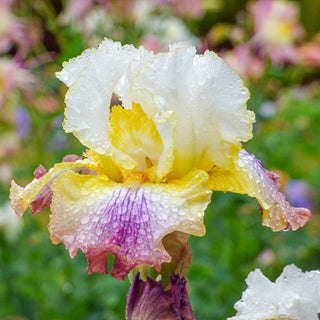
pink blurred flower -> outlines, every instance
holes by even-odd
[[[27,96],[32,96],[32,91],[31,93],[32,88],[36,82],[35,78],[28,69],[23,68],[23,66],[14,60],[10,60],[3,58],[0,61],[0,109],[10,97],[12,93],[14,93],[16,89],[23,93]]]
[[[148,50],[150,50],[154,52],[154,53],[158,53],[160,52],[162,48],[161,39],[159,39],[159,37],[152,35],[147,35],[141,39],[140,44]]]
[[[20,141],[18,137],[14,131],[13,132],[9,131],[10,132],[3,133],[1,134],[0,139],[0,160],[5,159],[9,156],[17,154],[19,150],[20,146]]]
[[[109,4],[109,0],[68,0],[67,4],[65,9],[59,18],[62,23],[65,24],[84,18],[88,13],[95,3],[97,3],[103,6],[107,6]]]
[[[41,97],[37,99],[36,104],[36,105],[40,111],[47,113],[52,113],[58,110],[60,106],[58,101],[57,100],[53,95],[54,95],[53,92],[47,92],[48,96]]]
[[[193,17],[198,18],[202,16],[204,12],[201,1],[199,0],[153,0],[154,3],[159,6],[163,5],[167,5],[173,8],[174,11],[177,16],[182,17]]]
[[[150,15],[141,25],[140,27],[148,32],[143,40],[147,42],[147,45],[153,46],[149,49],[153,50],[157,50],[160,45],[160,51],[167,51],[170,44],[179,41],[188,43],[193,45],[197,48],[200,48],[200,40],[193,34],[189,30],[183,20],[174,16],[154,15]]]
[[[251,52],[248,45],[238,45],[231,51],[227,52],[224,56],[225,60],[230,64],[232,68],[236,70],[239,74],[241,78],[246,79],[258,79],[263,75],[264,71],[264,64],[262,60]]]
[[[316,67],[320,67],[320,44],[314,43],[308,43],[299,47],[299,59],[300,63],[304,64],[304,65]]]
[[[4,233],[5,239],[9,242],[10,242],[14,241],[17,237],[22,227],[22,220],[17,217],[9,202],[7,202],[0,207],[0,231]]]
[[[14,0],[1,0],[0,3],[0,53],[8,52],[15,42],[18,46],[18,51],[24,55],[30,46],[30,40],[27,31],[26,25],[19,20],[12,12],[12,5],[14,4]]]
[[[254,30],[255,34],[251,42],[260,50],[263,55],[269,56],[273,63],[278,64],[285,62],[295,63],[298,58],[298,53],[295,45],[296,41],[300,39],[304,33],[304,31],[299,21],[299,9],[295,3],[283,0],[259,0],[261,1],[249,2],[249,11],[252,15],[254,26]]]
[[[269,266],[273,263],[275,262],[276,258],[275,253],[270,249],[264,249],[259,255],[257,258],[257,260],[258,264],[265,267]]]
[[[9,163],[5,162],[1,163],[0,164],[0,181],[5,184],[9,184],[12,178],[12,169]]]

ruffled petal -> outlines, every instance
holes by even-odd
[[[65,162],[57,164],[46,173],[46,171],[42,166],[37,168],[35,171],[36,178],[24,188],[12,181],[10,191],[11,206],[20,217],[30,205],[32,213],[38,213],[50,205],[52,196],[51,187],[53,180],[66,171],[71,170],[83,170],[88,169],[97,172],[101,172],[101,169],[95,164],[87,160],[81,160],[74,162]]]
[[[63,64],[64,68],[61,72],[57,73],[57,77],[68,86],[70,86],[65,98],[66,104],[64,126],[65,132],[72,132],[79,140],[84,145],[102,154],[106,154],[110,155],[117,152],[112,146],[108,137],[108,128],[111,97],[118,83],[126,73],[129,65],[134,59],[139,60],[150,54],[142,48],[138,49],[128,45],[123,46],[119,43],[106,39],[101,43],[97,49],[91,49],[84,51],[82,55]],[[118,156],[129,162],[127,165],[132,167],[132,163],[120,152]]]
[[[249,93],[235,71],[214,53],[208,51],[203,55],[196,55],[196,48],[183,44],[179,44],[170,48],[170,52],[153,56],[146,65],[132,80],[131,94],[134,101],[140,104],[147,115],[153,119],[157,126],[161,137],[165,137],[168,132],[168,128],[161,128],[165,122],[173,120],[167,114],[174,113],[177,120],[174,139],[174,171],[177,177],[182,176],[192,168],[197,167],[205,158],[222,168],[229,168],[234,162],[241,147],[240,142],[252,138],[252,125],[254,121],[254,114],[246,109],[246,102],[249,97]]]
[[[233,306],[237,311],[237,315],[226,320],[259,320],[263,319],[268,320],[318,320],[320,309],[320,270],[315,270],[303,272],[294,265],[287,265],[283,270],[282,274],[277,278],[275,282],[271,282],[268,278],[264,276],[260,269],[256,269],[249,274],[246,281],[248,287],[242,294],[242,298]]]
[[[262,167],[260,161],[244,150],[239,153],[239,157],[232,171],[228,171],[215,167],[210,173],[209,185],[213,190],[228,191],[242,194],[246,194],[257,199],[263,210],[263,225],[271,227],[273,231],[278,231],[286,229],[290,229],[295,230],[302,226],[307,222],[311,215],[310,210],[303,208],[294,208],[285,200],[285,196],[278,190],[279,186],[276,180],[275,174],[269,172]]]
[[[162,244],[162,237],[174,231],[179,231],[200,236],[205,233],[203,218],[204,211],[210,201],[211,193],[207,186],[208,182],[208,174],[198,169],[182,179],[165,184],[159,184],[130,180],[123,184],[113,182],[105,176],[82,175],[69,171],[58,177],[52,184],[53,196],[51,208],[52,213],[49,226],[51,237],[53,243],[63,242],[69,251],[70,255],[74,258],[79,248],[86,254],[88,261],[88,273],[97,272],[107,273],[107,258],[109,252],[115,255],[115,261],[110,275],[122,280],[138,264],[149,264],[159,270],[162,262],[170,262],[171,258]]]

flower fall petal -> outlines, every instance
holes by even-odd
[[[295,230],[302,226],[307,222],[311,215],[309,210],[304,208],[294,208],[285,200],[285,196],[281,193],[273,175],[262,167],[260,161],[243,149],[239,154],[239,158],[235,164],[234,169],[230,171],[223,170],[216,167],[211,172],[209,185],[213,190],[228,191],[242,194],[246,194],[257,199],[263,210],[263,225],[271,227],[273,231],[278,231],[286,229],[290,229]]]
[[[204,211],[210,201],[211,193],[207,186],[209,176],[203,171],[197,169],[182,179],[165,184],[157,184],[149,182],[140,183],[135,180],[121,184],[113,182],[104,176],[88,175],[82,175],[69,171],[55,179],[52,185],[53,196],[49,228],[52,242],[56,243],[63,242],[73,258],[79,248],[86,254],[88,261],[88,272],[107,272],[107,257],[109,252],[115,255],[115,262],[111,271],[111,275],[122,280],[136,266],[140,264],[148,264],[160,271],[161,262],[170,262],[171,258],[162,244],[162,237],[174,231],[179,231],[200,236],[205,233],[203,222]]]

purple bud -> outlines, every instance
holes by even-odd
[[[138,272],[129,290],[127,303],[126,316],[127,320],[132,320],[136,319],[143,320],[154,320],[158,319],[177,320],[195,320],[186,288],[186,281],[184,278],[180,278],[178,274],[170,274],[170,289],[164,290],[161,281],[157,281],[147,278],[146,282],[139,279],[139,274]]]

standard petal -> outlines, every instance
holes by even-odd
[[[84,145],[102,154],[106,154],[110,155],[117,151],[112,148],[108,135],[108,128],[111,97],[118,83],[126,73],[129,65],[134,60],[140,60],[144,56],[149,54],[143,48],[137,49],[132,46],[126,45],[122,47],[120,43],[105,39],[97,49],[91,49],[84,51],[83,55],[64,63],[64,68],[61,72],[57,74],[58,78],[63,81],[70,87],[65,98],[66,104],[64,126],[65,132],[72,132],[79,140]],[[125,155],[118,155],[125,158]]]
[[[57,78],[63,82],[64,82],[67,87],[69,87],[78,80],[80,76],[90,68],[90,58],[92,54],[97,50],[92,48],[91,48],[86,50],[79,56],[74,58],[73,58],[68,61],[63,63],[63,69],[59,72],[56,73]]]
[[[38,167],[35,171],[35,179],[25,187],[20,186],[13,181],[12,182],[10,190],[10,198],[12,207],[19,216],[21,216],[30,205],[32,213],[37,213],[41,212],[43,208],[48,207],[51,202],[52,193],[50,187],[53,180],[66,171],[71,170],[82,170],[86,169],[93,170],[97,172],[101,172],[101,169],[95,164],[87,160],[82,160],[74,162],[65,162],[57,164],[46,173],[43,167]]]
[[[243,194],[247,194],[252,197],[256,197],[263,210],[263,225],[271,227],[273,231],[278,231],[286,229],[290,229],[295,230],[302,226],[307,222],[311,215],[310,210],[303,208],[294,208],[285,200],[285,196],[279,191],[275,175],[269,172],[262,167],[260,161],[243,149],[239,154],[239,158],[235,164],[233,170],[229,171],[224,170],[217,167],[210,172],[210,186],[213,190],[228,191]]]
[[[72,258],[80,248],[86,255],[88,260],[88,273],[97,272],[107,272],[107,257],[109,252],[115,255],[115,261],[110,274],[121,280],[138,264],[148,264],[160,270],[161,263],[170,261],[171,257],[166,251],[162,243],[162,237],[174,231],[179,231],[200,236],[205,233],[203,218],[204,211],[210,201],[211,193],[207,186],[209,176],[204,171],[198,170],[192,172],[183,179],[173,181],[168,184],[156,184],[149,182],[142,183],[135,180],[129,180],[124,184],[115,183],[103,176],[82,175],[69,171],[58,177],[52,184],[53,196],[51,208],[52,213],[49,228],[53,243],[63,242],[69,251]]]
[[[249,94],[236,72],[214,53],[207,52],[203,55],[196,55],[195,48],[184,44],[173,46],[168,53],[154,55],[132,81],[131,95],[133,100],[141,105],[146,114],[153,119],[157,126],[167,121],[166,117],[170,112],[175,114],[177,119],[174,141],[174,170],[177,177],[182,176],[191,169],[208,160],[222,168],[230,168],[235,160],[240,149],[240,142],[252,138],[252,125],[254,121],[254,114],[246,109],[246,104]],[[169,129],[158,126],[159,133],[163,138],[167,133]]]

